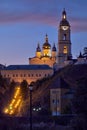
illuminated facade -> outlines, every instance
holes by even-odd
[[[53,69],[47,65],[9,65],[11,66],[7,66],[6,68],[1,70],[1,75],[5,78],[11,79],[10,80],[10,81],[14,80],[16,82],[20,83],[24,80],[26,80],[28,83],[29,84],[34,81],[38,80],[39,79],[45,78],[53,75]]]
[[[42,51],[41,50],[39,43],[36,49],[36,53],[35,57],[31,58],[29,58],[29,64],[46,64],[50,66],[51,67],[53,67],[56,63],[58,67],[59,66],[63,67],[65,66],[65,62],[69,59],[69,60],[72,59],[71,49],[71,45],[70,32],[71,32],[70,29],[70,25],[68,21],[67,20],[66,12],[67,11],[63,10],[62,15],[62,20],[60,22],[58,30],[58,53],[56,48],[55,45],[53,47],[51,51],[51,46],[48,41],[48,37],[46,34],[45,43],[43,44]],[[67,63],[69,63],[68,61]]]
[[[46,33],[45,42],[42,47],[43,48],[40,48],[40,44],[38,43],[36,50],[35,57],[29,58],[29,65],[26,65],[25,69],[24,70],[23,65],[19,65],[15,66],[15,64],[12,70],[7,68],[9,68],[10,67],[6,67],[6,69],[5,69],[2,69],[1,73],[3,76],[4,77],[8,78],[17,82],[21,82],[26,79],[28,82],[29,83],[33,81],[35,81],[42,78],[46,75],[52,75],[53,73],[53,69],[49,69],[51,67],[52,68],[54,67],[57,68],[64,67],[65,65],[72,64],[73,60],[72,61],[71,47],[70,30],[70,25],[68,21],[67,22],[66,12],[67,11],[63,10],[62,15],[62,20],[60,22],[58,32],[58,48],[57,50],[55,44],[54,44],[52,48],[51,45],[49,42],[47,34]],[[36,67],[39,69],[35,70],[36,69],[32,68],[30,66],[35,67],[33,66],[39,66],[37,65],[41,65],[43,66],[47,65],[50,67],[48,68],[47,66],[47,69],[43,70],[43,69]],[[56,65],[58,67],[55,67]],[[14,68],[17,67],[16,69]],[[21,69],[19,68],[22,67]],[[28,68],[30,67],[30,69]],[[57,51],[58,50],[58,53]]]
[[[52,50],[51,51],[51,46],[48,41],[48,37],[46,34],[45,43],[43,44],[42,51],[41,49],[39,44],[38,44],[36,49],[36,53],[35,57],[31,58],[29,58],[29,64],[46,64],[50,66],[50,67],[54,67],[53,66],[56,62],[56,56],[57,58],[56,51],[55,43],[53,47],[52,46]]]

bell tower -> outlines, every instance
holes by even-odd
[[[65,59],[66,61],[68,57],[69,58],[71,59],[72,58],[71,51],[71,46],[70,31],[70,25],[68,21],[67,22],[67,17],[65,9],[64,9],[62,13],[62,20],[60,22],[58,32],[58,64],[60,64],[60,65],[64,63]]]

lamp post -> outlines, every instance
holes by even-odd
[[[30,130],[32,130],[32,95],[33,85],[29,85],[30,95]]]
[[[58,96],[58,92],[56,91],[55,95],[55,99],[56,111],[56,117],[58,114],[58,102],[59,104]]]

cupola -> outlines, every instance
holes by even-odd
[[[52,49],[52,51],[56,51],[55,42]]]
[[[39,43],[38,44],[36,50],[36,57],[41,58],[41,51]]]
[[[56,49],[55,42],[52,48],[52,57],[55,58],[56,58]]]
[[[36,52],[41,52],[40,46],[39,42],[36,49]]]
[[[43,56],[46,57],[51,57],[51,46],[48,41],[48,35],[46,33],[45,43],[43,45]]]
[[[45,43],[43,45],[43,49],[50,49],[51,47],[51,46],[48,42],[48,35],[46,33]]]

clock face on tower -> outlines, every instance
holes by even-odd
[[[60,27],[64,30],[67,30],[68,28],[68,26],[62,26]]]

